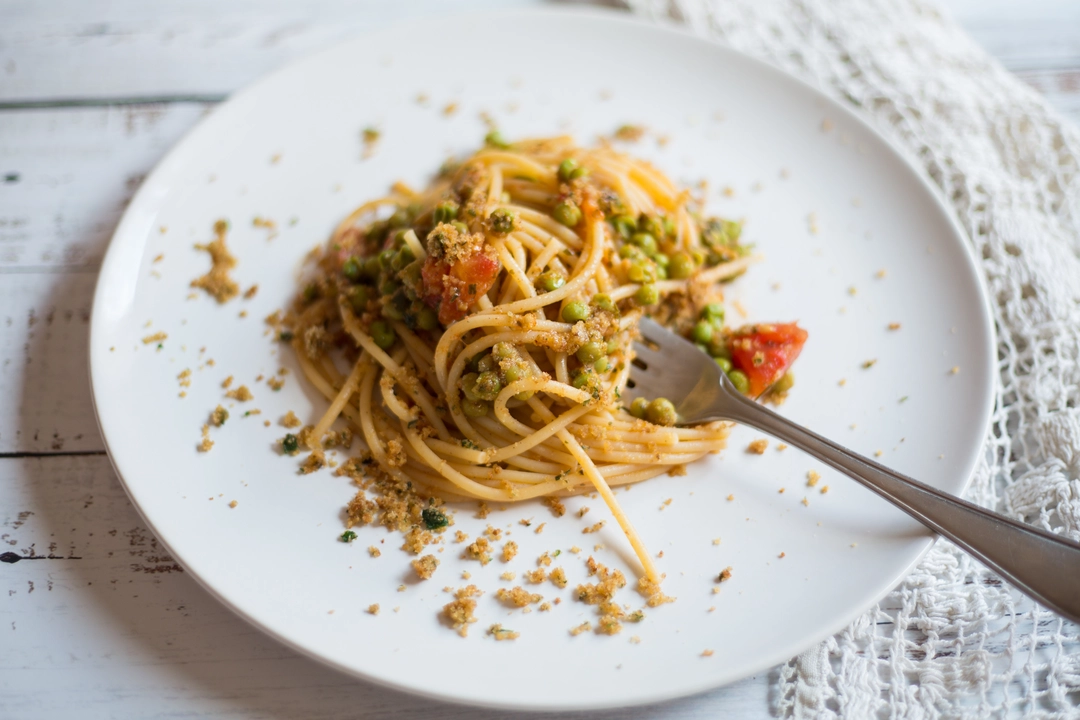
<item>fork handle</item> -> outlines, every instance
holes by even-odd
[[[729,391],[724,417],[760,430],[802,450],[858,481],[965,550],[994,571],[1044,606],[1075,622],[1080,622],[1080,544],[982,508],[884,467],[792,422],[734,391]]]

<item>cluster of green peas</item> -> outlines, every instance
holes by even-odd
[[[617,215],[609,219],[623,243],[619,250],[619,257],[628,260],[627,279],[640,285],[634,299],[641,305],[653,305],[659,301],[659,293],[654,283],[659,280],[689,278],[697,268],[705,262],[705,254],[698,252],[677,251],[672,253],[665,253],[660,245],[672,242],[677,231],[671,217],[655,217],[643,214],[638,219],[625,215]]]
[[[690,331],[690,339],[696,344],[698,348],[710,355],[740,393],[746,394],[749,390],[749,380],[743,372],[733,367],[729,352],[723,332],[724,316],[724,309],[719,303],[710,303],[701,310],[698,320]]]
[[[461,377],[461,386],[464,397],[461,404],[462,410],[467,417],[476,418],[486,416],[491,409],[491,405],[505,386],[531,376],[531,368],[510,343],[502,342],[495,344],[489,353],[482,353],[473,358],[468,365],[470,372]],[[514,396],[520,400],[528,400],[534,393],[527,390]]]

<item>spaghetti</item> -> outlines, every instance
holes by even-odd
[[[653,583],[660,581],[652,560],[611,489],[671,472],[725,446],[726,424],[674,427],[674,408],[663,398],[626,405],[620,399],[629,377],[637,321],[647,313],[699,340],[734,377],[718,284],[743,272],[752,260],[739,244],[739,224],[701,216],[701,203],[647,163],[603,146],[585,150],[565,137],[505,143],[494,133],[485,147],[461,163],[447,164],[427,190],[418,192],[398,183],[388,196],[363,204],[339,224],[326,246],[311,255],[315,272],[287,318],[302,373],[331,403],[322,418],[300,438],[312,451],[306,466],[321,466],[324,438],[339,416],[361,435],[379,472],[440,499],[515,502],[543,496],[595,491],[603,498]],[[340,354],[351,364],[345,373],[334,360]]]

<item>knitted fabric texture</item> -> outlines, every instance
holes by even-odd
[[[678,20],[702,35],[769,62],[805,80],[848,105],[922,166],[947,198],[968,235],[987,281],[998,338],[998,375],[992,427],[967,497],[977,503],[1080,541],[1080,132],[978,47],[934,2],[903,0],[627,0],[633,10],[645,16]],[[948,541],[939,541],[915,571],[879,605],[859,617],[844,631],[780,667],[775,712],[790,717],[903,718],[1017,716],[1037,718],[1080,717],[1080,627],[1034,605]]]

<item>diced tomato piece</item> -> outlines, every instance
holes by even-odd
[[[743,372],[749,380],[749,396],[756,397],[764,392],[785,374],[799,355],[808,336],[807,332],[793,323],[748,325],[735,331],[727,340],[733,367]]]
[[[438,309],[440,323],[447,325],[464,317],[477,299],[492,287],[501,268],[497,259],[486,252],[478,252],[458,261],[453,266],[429,256],[422,267],[424,300],[430,307]]]

